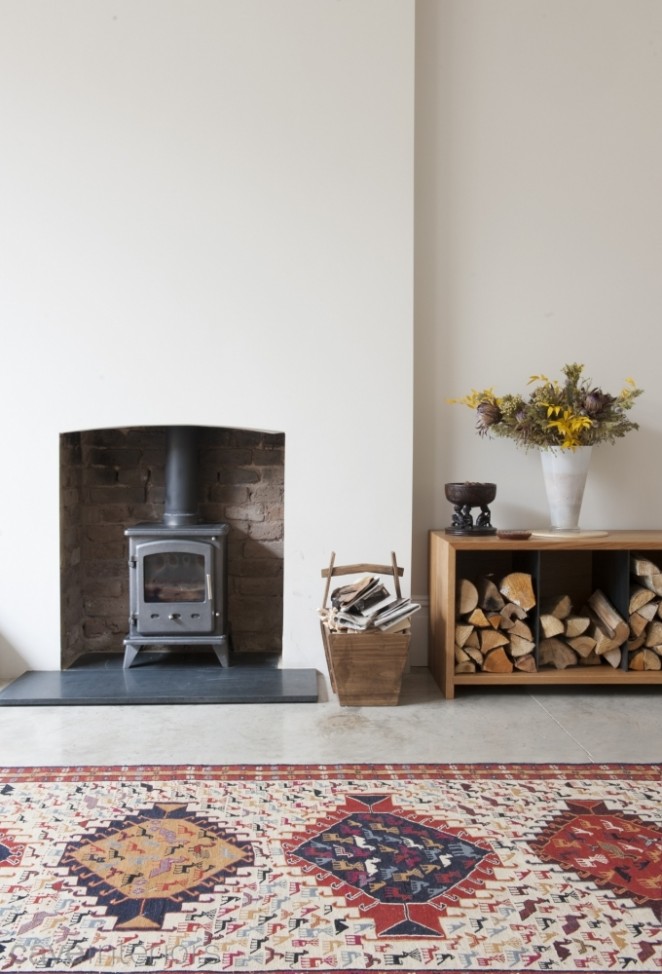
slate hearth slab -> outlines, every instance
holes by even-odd
[[[201,658],[194,654],[151,651],[143,650],[129,669],[122,669],[122,655],[93,654],[81,658],[69,669],[62,671],[28,671],[0,691],[0,706],[116,705],[137,704],[202,704],[318,702],[317,672],[313,669],[280,669],[263,657],[236,659],[230,667],[222,668],[213,654]]]

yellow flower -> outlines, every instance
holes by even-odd
[[[491,387],[480,391],[472,389],[470,394],[461,398],[454,398],[446,400],[450,404],[461,404],[467,406],[472,409],[476,409],[482,402],[490,402],[499,405],[499,399],[495,396],[493,388]]]
[[[583,431],[591,428],[592,422],[588,416],[579,415],[561,407],[552,405],[548,407],[547,413],[548,417],[548,427],[557,431],[561,439],[560,447],[568,449],[574,449],[581,445],[581,435]]]

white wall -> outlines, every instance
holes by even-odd
[[[316,610],[323,594],[320,570],[334,547],[340,561],[387,559],[394,548],[409,572],[411,552],[412,408],[414,6],[402,0],[222,0],[4,0],[0,13],[0,116],[3,120],[0,311],[4,335],[0,385],[4,468],[0,484],[0,675],[59,667],[58,434],[63,431],[110,426],[181,423],[280,430],[286,433],[284,664],[324,667]]]
[[[629,374],[646,390],[634,413],[641,432],[595,452],[582,514],[584,527],[657,527],[661,398],[657,373],[662,295],[662,4],[651,0],[416,0],[416,139],[413,135],[413,7],[407,0],[134,0],[130,2],[5,0],[0,10],[0,104],[3,120],[0,306],[4,351],[0,357],[4,469],[0,484],[0,674],[58,659],[57,433],[102,425],[183,422],[276,428],[287,432],[285,661],[322,666],[315,612],[321,593],[318,572],[333,547],[344,560],[372,558],[393,547],[409,570],[412,467],[412,158],[416,149],[414,464],[412,593],[426,601],[428,530],[450,522],[442,485],[457,479],[496,480],[495,524],[544,526],[546,509],[538,459],[502,440],[482,441],[474,434],[471,414],[445,400],[482,386],[523,392],[530,373],[557,374],[564,362],[582,360],[595,380],[614,391]],[[129,351],[150,363],[163,382],[145,391],[125,367]],[[195,354],[187,358],[185,385],[174,398],[169,380],[182,357],[172,349],[183,329]],[[33,608],[34,559],[19,548],[27,528],[45,555],[37,577],[44,611]],[[366,433],[361,439],[347,434],[358,413]],[[414,618],[420,640],[426,627],[421,613]]]
[[[629,375],[646,391],[631,414],[642,428],[616,444],[595,449],[580,524],[585,528],[659,528],[662,386],[659,380],[662,303],[662,6],[657,0],[417,0],[416,223],[416,368],[414,520],[414,593],[427,590],[427,531],[448,526],[452,510],[444,497],[444,483],[459,480],[495,481],[499,492],[491,510],[497,527],[541,527],[548,524],[539,456],[519,451],[509,440],[482,440],[473,432],[473,417],[465,407],[446,405],[446,399],[493,385],[497,392],[524,392],[530,374],[558,375],[565,362],[584,362],[588,375],[614,393]]]

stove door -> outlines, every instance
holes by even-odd
[[[214,550],[212,544],[198,541],[173,539],[151,541],[135,544],[136,581],[132,611],[138,632],[145,634],[175,635],[212,633],[214,626],[214,578]]]

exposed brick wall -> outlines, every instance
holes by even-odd
[[[82,652],[83,640],[81,607],[83,603],[81,569],[82,527],[81,518],[82,470],[80,434],[68,434],[60,438],[60,525],[61,555],[60,562],[61,584],[61,646],[67,646],[72,659]]]
[[[123,529],[142,521],[159,521],[163,516],[166,431],[161,427],[136,427],[128,429],[95,430],[61,436],[62,664],[66,668],[82,652],[121,652],[128,627],[128,545]],[[283,586],[283,505],[285,436],[281,434],[218,428],[200,428],[198,458],[199,513],[206,522],[228,522],[228,614],[234,651],[280,653],[282,641]]]

